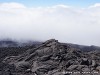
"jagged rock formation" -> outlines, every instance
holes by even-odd
[[[18,56],[13,56],[7,57],[3,60],[3,64],[8,66],[7,71],[6,69],[5,73],[8,73],[8,75],[100,75],[100,52],[94,51],[86,53],[81,51],[81,50],[73,48],[70,47],[70,45],[66,45],[58,42],[58,41],[54,39],[50,39],[52,40],[49,40],[43,43],[35,48],[33,48],[29,50],[28,50],[22,54],[21,54]]]

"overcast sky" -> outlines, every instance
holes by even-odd
[[[0,0],[0,39],[11,38],[11,39],[24,40],[40,40],[44,41],[49,39],[54,38],[60,41],[61,42],[73,43],[85,45],[95,45],[100,46],[100,5],[99,0],[74,0],[74,2],[70,0],[48,0],[50,2],[48,2],[45,0],[38,0],[38,2],[36,2],[36,0],[14,0]],[[89,1],[91,1],[90,3],[89,5]],[[45,2],[42,2],[43,1]]]

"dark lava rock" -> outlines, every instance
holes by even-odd
[[[7,65],[14,65],[14,69],[16,70],[12,71],[13,70],[9,68],[9,75],[11,74],[14,75],[82,75],[83,72],[83,75],[90,75],[86,73],[87,72],[92,72],[89,74],[91,75],[93,71],[95,75],[100,75],[100,58],[99,60],[100,56],[100,53],[98,52],[84,52],[76,48],[71,48],[71,46],[67,44],[63,44],[58,42],[58,40],[52,39],[50,40],[49,40],[43,43],[35,48],[30,49],[25,52],[24,53],[17,56],[14,56],[6,57],[2,62],[6,64]],[[5,69],[3,73],[6,72]],[[0,72],[1,74],[1,70]],[[96,74],[95,73],[96,71]]]

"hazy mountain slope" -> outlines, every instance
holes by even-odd
[[[7,40],[3,39],[5,40],[0,40],[0,47],[17,47],[30,46],[38,44],[42,43],[38,41],[19,41],[15,40],[14,42],[14,40],[6,39]]]

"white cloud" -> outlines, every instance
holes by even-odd
[[[39,40],[46,40],[52,38],[58,39],[59,41],[64,42],[74,43],[81,44],[90,45],[94,44],[95,45],[99,45],[100,47],[100,41],[99,43],[100,34],[99,36],[100,30],[100,13],[100,7],[95,7],[95,10],[94,7],[81,9],[81,8],[79,9],[64,5],[58,5],[50,7],[48,7],[42,8],[44,7],[38,8],[29,8],[24,6],[24,5],[17,3],[3,3],[1,4],[0,5],[0,33],[1,39],[4,38],[22,39]]]
[[[4,8],[8,9],[6,8],[15,8],[13,9],[18,8],[26,8],[23,4],[15,3],[16,2],[13,2],[9,3],[0,3],[0,7],[4,9]]]
[[[100,3],[96,3],[96,4],[90,6],[90,8],[96,7],[100,7]]]

